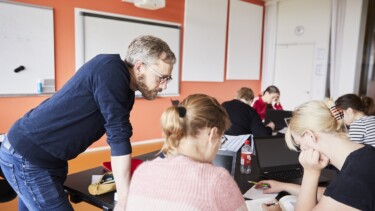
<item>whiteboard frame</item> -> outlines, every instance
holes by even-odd
[[[19,36],[20,41],[16,45],[11,47],[16,51],[21,49],[15,58],[19,58],[22,63],[12,64],[10,66],[15,67],[22,64],[26,69],[23,71],[16,73],[19,77],[15,82],[12,73],[10,78],[6,78],[6,81],[0,81],[5,90],[0,90],[0,97],[19,96],[30,96],[50,94],[55,93],[55,57],[54,24],[54,11],[52,7],[2,0],[0,0],[0,4],[5,5],[9,5],[17,7],[21,10],[30,9],[30,14],[39,15],[37,18],[30,19],[30,21],[36,24],[36,28],[29,25],[23,26],[22,34],[28,35],[25,39],[29,43],[25,43]],[[37,88],[39,82],[42,82],[43,88],[42,92],[38,92]],[[2,62],[2,67],[4,71],[9,68]],[[6,54],[14,56],[12,52],[7,51]],[[35,28],[40,30],[40,29],[44,30],[40,32],[35,31]],[[12,25],[12,27],[21,27],[18,25]],[[12,63],[13,60],[7,60],[7,62]],[[43,82],[48,82],[47,87]],[[31,34],[30,28],[34,28]],[[5,36],[10,35],[5,33]],[[13,40],[16,37],[12,36]],[[1,57],[6,60],[6,57]],[[29,41],[34,41],[33,43]]]
[[[109,19],[115,19],[127,21],[132,22],[140,22],[152,25],[162,25],[168,26],[171,28],[176,28],[178,31],[178,43],[177,50],[172,49],[176,57],[176,62],[174,66],[172,74],[173,80],[168,84],[168,88],[162,92],[157,95],[161,97],[174,96],[179,96],[180,80],[180,59],[181,37],[181,24],[175,23],[174,22],[158,21],[152,19],[140,18],[132,16],[128,16],[124,15],[99,11],[79,8],[75,8],[75,49],[76,71],[85,63],[85,47],[85,16],[101,16],[106,17]],[[141,94],[138,90],[136,93],[136,97],[141,97]],[[169,90],[170,85],[173,85],[171,90]],[[173,47],[167,42],[171,48]]]

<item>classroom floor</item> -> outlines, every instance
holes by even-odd
[[[69,174],[75,173],[81,171],[99,166],[100,166],[103,161],[110,161],[110,150],[102,150],[100,151],[83,153],[73,160],[69,161]],[[140,155],[160,149],[162,145],[162,142],[153,143],[136,145],[131,146],[133,150],[132,156],[134,157]],[[71,203],[75,211],[84,211],[88,210],[92,211],[96,211],[103,210],[83,202],[77,204]],[[4,203],[0,203],[0,210],[13,211],[17,211],[18,198],[17,198],[9,202]]]

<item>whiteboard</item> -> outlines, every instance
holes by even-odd
[[[183,54],[182,79],[184,81],[196,81],[219,82],[224,82],[225,55],[226,39],[228,0],[185,0],[185,14]]]
[[[175,96],[179,94],[179,75],[180,29],[180,25],[178,24],[167,22],[158,22],[148,19],[142,19],[133,17],[82,9],[76,8],[76,67],[77,69],[92,58],[99,54],[120,54],[121,58],[125,58],[128,46],[134,38],[140,35],[144,35],[148,34],[153,35],[162,39],[167,43],[176,56],[176,63],[173,68],[172,75],[173,80],[168,84],[167,89],[160,93],[161,96]],[[141,92],[136,92],[137,97],[141,95]]]
[[[50,87],[44,87],[44,93],[55,91],[55,86],[54,79],[55,75],[54,56],[54,37],[53,8],[34,6],[28,4],[14,3],[4,1],[0,1],[0,85],[0,95],[19,95],[38,94],[37,90],[38,82],[48,81]],[[24,70],[17,72],[14,70],[23,65]]]
[[[226,80],[260,80],[260,69],[261,57],[262,37],[263,15],[263,7],[258,5],[236,0],[230,0],[230,12],[229,21],[228,40],[227,63],[227,71]]]

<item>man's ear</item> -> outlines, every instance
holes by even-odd
[[[141,75],[143,62],[139,61],[138,61],[134,64],[133,69],[133,70],[136,76],[137,76]]]

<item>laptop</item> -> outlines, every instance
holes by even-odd
[[[213,165],[216,166],[225,168],[231,175],[233,178],[235,174],[236,159],[237,153],[237,152],[226,150],[219,150],[214,160],[213,161]]]
[[[301,184],[303,175],[303,168],[300,164],[298,160],[299,152],[294,151],[289,149],[286,144],[284,136],[272,136],[270,137],[264,137],[254,138],[255,149],[260,175],[266,179],[273,179],[279,181],[286,182],[290,182],[298,184]],[[319,179],[320,183],[329,181],[333,178],[322,173]]]
[[[275,125],[275,131],[278,131],[286,127],[287,127],[287,123],[290,119],[292,116],[292,111],[282,110],[267,109],[266,112],[265,119],[265,123],[267,124],[272,121]]]

